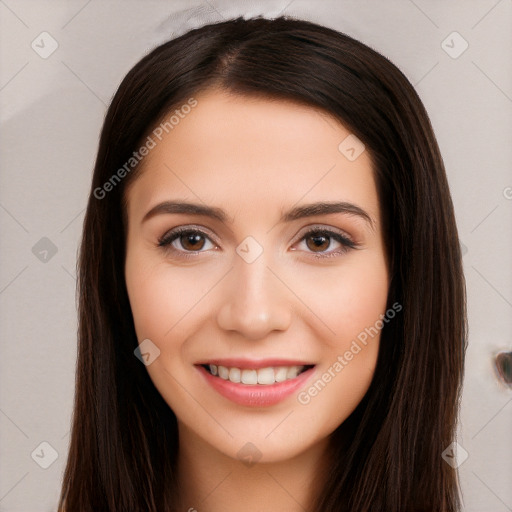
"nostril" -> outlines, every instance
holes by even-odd
[[[512,386],[512,352],[501,352],[496,356],[495,361],[496,367],[499,375],[502,381],[507,385]]]

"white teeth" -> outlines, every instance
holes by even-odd
[[[287,379],[287,367],[278,367],[275,372],[275,381],[277,382],[281,382]]]
[[[219,365],[209,364],[210,374],[235,383],[240,383],[248,385],[271,385],[277,382],[282,382],[286,380],[295,378],[304,370],[305,366],[291,366],[269,367],[257,369],[242,369],[235,367],[230,368]]]
[[[238,383],[241,381],[241,372],[239,368],[230,368],[229,373],[229,379],[231,382]]]
[[[289,379],[291,379],[297,377],[298,373],[299,370],[297,366],[292,366],[294,367],[289,367],[287,370],[287,374],[286,378]]]
[[[229,369],[223,366],[218,366],[218,374],[220,378],[227,380],[229,377]]]
[[[257,374],[257,378],[258,384],[270,385],[271,384],[275,383],[274,373],[274,369],[271,367],[267,368],[263,368],[258,370]]]
[[[243,384],[247,384],[252,385],[257,384],[258,380],[258,374],[257,370],[251,369],[243,369],[241,373],[241,381]]]

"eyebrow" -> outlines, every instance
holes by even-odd
[[[346,202],[316,202],[295,207],[283,213],[280,223],[293,221],[312,216],[340,213],[358,217],[364,220],[372,230],[375,230],[375,221],[364,209],[352,203]],[[179,201],[164,201],[151,208],[144,216],[141,222],[142,223],[159,214],[187,214],[210,217],[224,223],[233,223],[234,219],[228,217],[227,213],[221,208],[201,204]]]

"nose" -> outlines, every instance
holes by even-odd
[[[277,273],[268,267],[264,251],[253,263],[248,263],[241,258],[235,258],[234,267],[227,277],[222,290],[221,304],[217,316],[217,322],[220,328],[230,331],[236,331],[243,337],[250,340],[255,340],[264,338],[271,332],[275,330],[285,331],[290,325],[292,317],[292,299],[293,295],[284,283],[277,277]]]

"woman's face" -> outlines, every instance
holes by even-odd
[[[164,128],[153,132],[150,152],[144,159],[142,173],[128,188],[128,227],[125,277],[138,340],[148,361],[146,369],[159,392],[177,416],[181,442],[204,442],[226,456],[271,462],[294,457],[322,442],[348,417],[366,393],[374,373],[389,284],[377,193],[368,153],[344,126],[320,110],[287,102],[231,95],[210,91],[196,96],[197,104]],[[173,203],[193,203],[196,207],[181,208]]]

